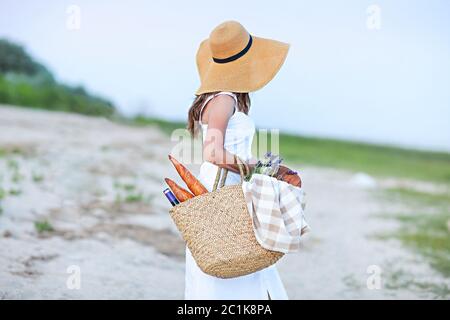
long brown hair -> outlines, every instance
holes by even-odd
[[[188,112],[187,128],[193,137],[197,135],[199,127],[197,125],[200,118],[200,112],[207,98],[211,95],[218,93],[219,92],[212,92],[208,93],[197,95],[192,104]],[[237,106],[238,110],[246,114],[248,114],[250,107],[251,101],[250,103],[250,98],[248,93],[235,93],[237,100],[238,104]]]

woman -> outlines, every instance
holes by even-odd
[[[197,65],[202,84],[196,93],[196,97],[189,111],[188,118],[188,128],[193,135],[202,130],[203,138],[203,162],[200,169],[199,179],[208,190],[212,190],[218,167],[226,168],[230,171],[225,184],[238,184],[240,179],[238,167],[235,161],[234,155],[245,161],[246,172],[251,170],[255,163],[251,153],[252,140],[255,132],[255,125],[248,115],[250,106],[249,92],[260,89],[273,78],[285,60],[289,45],[277,41],[251,36],[242,25],[234,21],[226,21],[215,28],[208,39],[202,42],[197,53]],[[205,274],[199,269],[188,248],[186,248],[186,278],[185,299],[287,299],[286,293],[275,266],[244,276],[230,279],[221,279]],[[281,179],[299,187],[301,183],[300,177],[286,167],[281,167],[276,175]]]

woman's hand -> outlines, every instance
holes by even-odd
[[[292,185],[297,187],[301,187],[302,183],[300,176],[294,171],[285,166],[280,166],[280,167],[277,173],[277,179],[280,180],[284,181]]]

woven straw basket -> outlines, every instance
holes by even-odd
[[[258,243],[255,237],[251,218],[249,214],[243,192],[240,184],[223,186],[226,178],[227,170],[223,174],[220,185],[221,189],[217,188],[221,170],[219,167],[212,192],[198,196],[176,205],[170,210],[170,214],[200,269],[207,274],[221,278],[231,278],[246,275],[268,267],[280,259],[284,254],[280,252],[267,250]],[[243,180],[243,169],[240,160],[236,159],[241,173],[241,184]]]

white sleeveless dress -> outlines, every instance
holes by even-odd
[[[275,265],[254,273],[236,278],[226,279],[222,279],[205,274],[197,265],[188,248],[186,247],[185,292],[185,299],[191,300],[196,299],[225,300],[240,299],[258,299],[263,300],[268,299],[269,294],[271,299],[288,299],[286,292]],[[235,100],[235,111],[228,123],[224,144],[225,149],[231,153],[238,155],[241,159],[246,160],[251,159],[251,150],[252,142],[255,131],[255,125],[250,117],[237,109],[237,98],[233,93],[227,92],[222,92],[210,96],[206,101],[202,108],[215,96],[221,94],[231,95]],[[200,169],[199,179],[207,189],[211,191],[213,186],[218,167],[209,162],[203,162]],[[229,171],[225,185],[240,183],[240,179],[239,175]],[[206,137],[207,125],[202,123],[200,118],[200,124],[202,128],[203,140]]]

